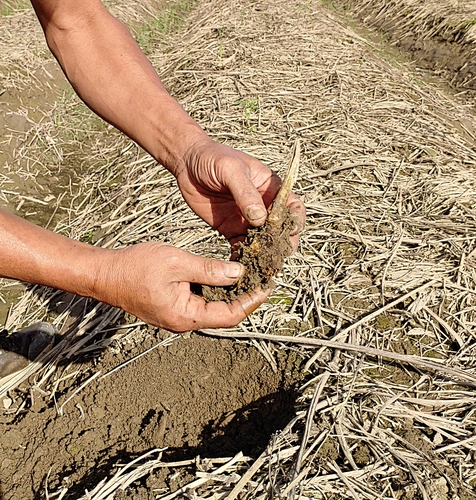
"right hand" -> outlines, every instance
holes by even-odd
[[[273,201],[282,183],[281,179],[260,161],[242,152],[207,138],[196,142],[189,148],[182,168],[174,172],[178,185],[185,200],[196,214],[227,238],[232,246],[237,241],[243,240],[250,226],[261,226],[267,218],[267,209]],[[291,235],[291,243],[294,250],[298,247],[299,235],[305,224],[305,208],[303,202],[292,192],[286,203],[295,222],[295,227]]]
[[[208,302],[191,292],[190,283],[196,283],[214,286],[225,286],[234,284],[245,270],[240,263],[204,258],[165,244],[155,243],[141,243],[122,249],[109,251],[109,259],[102,268],[102,272],[96,283],[97,299],[123,309],[149,324],[176,332],[206,328],[218,328],[233,327],[243,320],[266,300],[271,291],[256,290],[250,293],[245,293],[232,303],[218,302]]]

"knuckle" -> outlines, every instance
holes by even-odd
[[[142,245],[144,250],[148,256],[152,256],[158,260],[162,260],[167,259],[172,256],[175,249],[169,245],[157,242],[148,242],[144,243],[140,243],[139,245]]]
[[[167,265],[170,269],[175,270],[180,268],[183,264],[183,257],[177,252],[175,252],[168,250],[164,256],[167,262]]]
[[[221,274],[219,269],[218,268],[217,262],[211,259],[205,259],[203,265],[205,274],[210,277],[213,278],[219,277],[220,273]]]
[[[233,162],[230,162],[230,158],[227,156],[220,156],[215,159],[215,165],[219,170],[222,169],[233,168]]]

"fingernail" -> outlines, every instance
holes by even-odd
[[[249,221],[253,221],[262,219],[266,217],[266,211],[263,206],[257,205],[252,205],[246,208],[246,216]]]
[[[244,272],[244,267],[240,264],[236,262],[230,262],[225,264],[225,270],[224,268],[225,275],[229,278],[235,279],[241,276]]]

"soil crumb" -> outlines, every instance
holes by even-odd
[[[231,302],[241,295],[251,292],[259,287],[266,289],[273,285],[272,278],[283,269],[285,258],[291,254],[292,248],[290,241],[290,235],[294,225],[294,221],[288,209],[285,209],[284,216],[279,223],[272,223],[268,221],[261,227],[248,229],[246,240],[239,245],[237,261],[244,265],[246,270],[244,276],[235,284],[228,287],[217,287],[203,286],[201,291],[204,298],[208,301],[220,301]]]

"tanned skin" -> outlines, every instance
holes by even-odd
[[[44,31],[47,42],[77,94],[93,111],[134,140],[174,175],[184,198],[194,212],[233,243],[245,234],[248,227],[261,225],[265,221],[267,209],[282,182],[271,170],[257,160],[243,153],[213,141],[167,92],[155,71],[125,27],[105,9],[99,0],[31,0]],[[203,258],[162,243],[143,243],[116,250],[97,248],[48,231],[0,209],[0,276],[53,287],[98,300],[121,308],[150,324],[178,332],[201,328],[233,327],[265,301],[269,293],[260,290],[244,295],[232,303],[208,302],[190,292],[190,283],[224,286],[234,283],[244,270],[239,263]],[[296,220],[296,233],[292,238],[293,245],[297,247],[297,234],[304,224],[305,210],[301,201],[292,193],[287,203]]]

